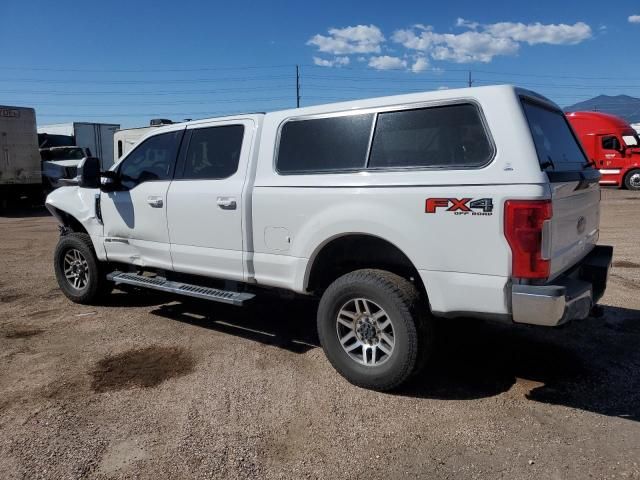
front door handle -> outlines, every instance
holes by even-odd
[[[163,206],[163,201],[162,197],[156,196],[150,196],[148,197],[147,198],[147,203],[153,208],[162,208]]]
[[[232,197],[218,197],[217,200],[217,204],[221,209],[228,210],[235,210],[237,207],[236,199]]]

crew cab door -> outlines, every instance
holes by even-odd
[[[167,202],[168,225],[174,271],[241,281],[245,279],[243,264],[244,237],[242,228],[248,228],[243,223],[243,193],[254,133],[254,122],[250,118],[241,120],[209,122],[189,126],[186,131],[174,180],[169,188]]]
[[[600,193],[598,181],[600,176],[587,158],[563,113],[532,101],[524,100],[523,105],[535,145],[541,168],[546,172],[550,182],[552,215],[543,229],[542,247],[542,258],[550,261],[549,278],[551,279],[573,266],[593,249],[599,237]]]
[[[140,144],[125,157],[115,170],[114,191],[101,193],[101,210],[104,227],[104,245],[109,261],[168,269],[172,269],[167,226],[167,194],[174,172],[177,154],[184,131],[185,128],[152,136]]]

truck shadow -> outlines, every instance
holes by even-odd
[[[127,227],[132,229],[135,228],[135,210],[130,191],[126,190],[108,193],[108,198],[112,201],[114,206],[120,217]]]
[[[261,299],[241,308],[222,304],[214,304],[205,301],[177,299],[174,303],[161,305],[151,312],[153,315],[240,337],[281,348],[296,353],[304,353],[319,346],[315,323],[315,311],[317,302],[311,299],[298,298],[284,301],[280,298],[261,295]]]
[[[437,323],[437,347],[425,371],[393,395],[448,400],[468,400],[486,398],[504,394],[517,401],[524,400],[564,406],[640,422],[640,311],[617,307],[605,307],[603,318],[592,318],[557,329],[496,324],[466,319],[458,321],[440,319]],[[285,300],[261,296],[260,300],[242,308],[185,300],[159,306],[150,313],[161,317],[279,347],[295,353],[303,353],[319,346],[315,325],[316,301],[303,299]]]
[[[47,217],[52,216],[47,209],[42,205],[35,206],[23,205],[18,206],[11,206],[4,209],[0,207],[0,218],[30,218]]]
[[[425,398],[450,399],[471,399],[487,397],[505,393],[513,398],[565,406],[640,422],[640,351],[637,347],[640,337],[640,311],[617,307],[605,307],[604,318],[592,318],[558,329],[478,323],[469,321],[440,323],[438,348],[429,367],[403,390],[403,394]]]

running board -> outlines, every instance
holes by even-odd
[[[170,281],[162,277],[149,277],[133,273],[128,273],[116,271],[107,275],[107,279],[117,284],[124,284],[188,296],[213,301],[225,303],[237,306],[241,306],[247,301],[256,296],[254,294],[243,292],[235,292],[222,290],[179,282]]]

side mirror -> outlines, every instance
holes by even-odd
[[[617,138],[615,138],[614,147],[615,150],[621,153],[624,153],[625,150],[625,146],[622,144],[620,142]]]
[[[77,170],[78,174],[78,185],[82,188],[87,188],[94,189],[100,187],[100,162],[98,158],[94,157],[85,157],[80,163]]]
[[[116,172],[112,171],[106,171],[101,173],[101,177],[102,181],[99,187],[103,192],[113,192],[121,189],[118,176]]]

